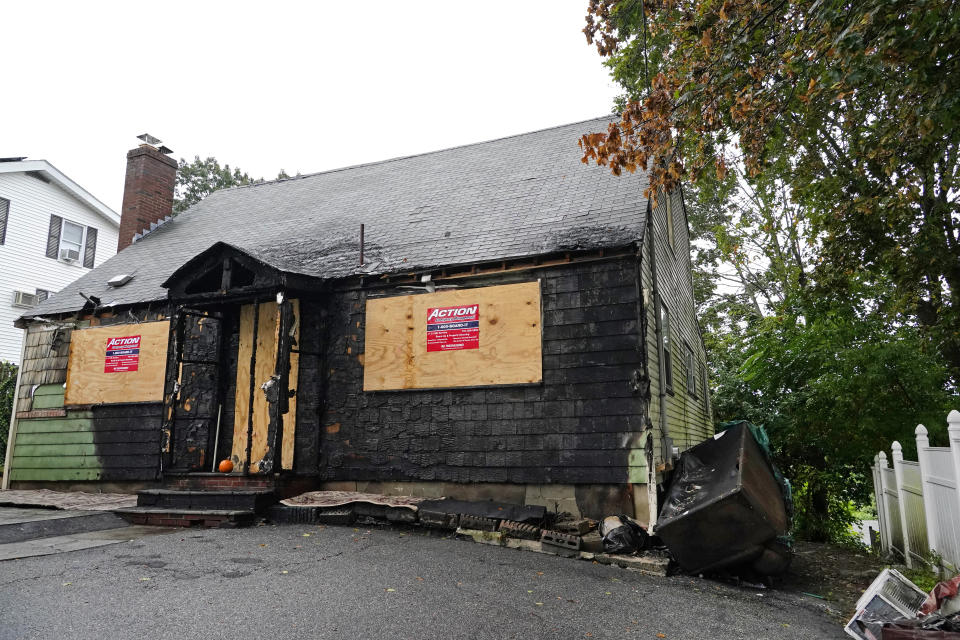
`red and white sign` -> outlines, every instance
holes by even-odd
[[[141,336],[137,336],[113,337],[107,339],[105,356],[104,373],[116,373],[138,371]]]
[[[427,308],[427,352],[479,349],[479,305],[474,304],[451,307]]]

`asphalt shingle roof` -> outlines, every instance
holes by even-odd
[[[614,177],[607,168],[581,164],[577,140],[581,134],[606,129],[607,117],[494,140],[418,155],[215,192],[71,284],[28,313],[26,317],[77,311],[85,302],[78,292],[100,297],[104,305],[125,305],[165,299],[167,292],[161,285],[178,267],[219,241],[226,242],[281,270],[332,279],[364,273],[379,274],[531,256],[558,251],[623,246],[643,237],[647,177],[641,173]],[[127,285],[113,290],[105,284],[112,277],[126,272],[136,275]],[[359,223],[365,224],[365,265],[359,266]]]

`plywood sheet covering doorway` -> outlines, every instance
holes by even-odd
[[[243,305],[240,310],[238,358],[236,385],[234,431],[231,458],[237,470],[243,471],[247,460],[248,432],[252,415],[252,426],[250,444],[250,472],[256,473],[268,447],[267,434],[269,423],[269,404],[260,386],[270,378],[275,372],[280,325],[278,303],[271,301],[253,305]],[[283,417],[283,428],[281,468],[287,470],[293,469],[296,420],[296,394],[289,401],[289,410]],[[296,390],[298,385],[299,357],[298,353],[290,353],[289,388]],[[290,300],[294,317],[294,339],[299,343],[299,300]],[[253,383],[251,386],[251,364],[253,364]],[[256,327],[256,342],[254,345],[254,327]],[[253,400],[251,413],[251,392]]]
[[[364,363],[364,390],[369,391],[536,383],[542,381],[542,346],[540,282],[524,283],[367,300]],[[451,351],[427,351],[427,317],[429,308],[452,307],[460,305],[479,305],[479,348]]]
[[[169,327],[168,321],[112,325],[74,330],[71,337],[64,404],[68,406],[147,402],[162,402],[163,394]],[[138,360],[136,370],[105,372],[106,349],[108,338],[140,336]]]

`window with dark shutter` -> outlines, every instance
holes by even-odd
[[[94,268],[97,234],[97,229],[91,227],[87,227],[86,232],[86,239],[84,251],[83,264],[84,268]]]
[[[10,201],[0,197],[0,245],[4,244],[9,213],[9,209]]]
[[[661,301],[660,308],[661,334],[661,348],[663,372],[663,383],[667,392],[673,393],[672,341],[669,309]]]
[[[50,297],[51,292],[47,290],[36,288],[36,299],[38,303],[42,302],[46,300]]]
[[[58,259],[59,251],[62,222],[62,217],[55,215],[51,215],[46,250],[46,257],[54,259]]]
[[[685,363],[686,375],[686,386],[689,395],[695,398],[697,397],[697,380],[695,359],[691,348],[688,343],[684,342]]]
[[[710,406],[709,399],[709,387],[708,383],[707,372],[705,368],[701,364],[700,368],[701,378],[703,386],[703,407],[705,413],[709,413]]]

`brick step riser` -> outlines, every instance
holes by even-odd
[[[270,476],[250,476],[219,474],[207,475],[169,476],[165,479],[163,488],[171,490],[216,491],[273,491],[281,498],[289,497],[317,489],[318,485],[316,478],[305,476],[276,477]]]
[[[123,514],[122,517],[130,523],[136,525],[171,527],[231,528],[235,527],[248,526],[253,523],[253,517],[210,516],[197,517],[191,514],[171,510],[167,513],[133,514]]]
[[[241,476],[224,476],[168,478],[164,483],[164,488],[174,490],[226,491],[235,490],[273,490],[276,486],[276,480],[272,478]]]

